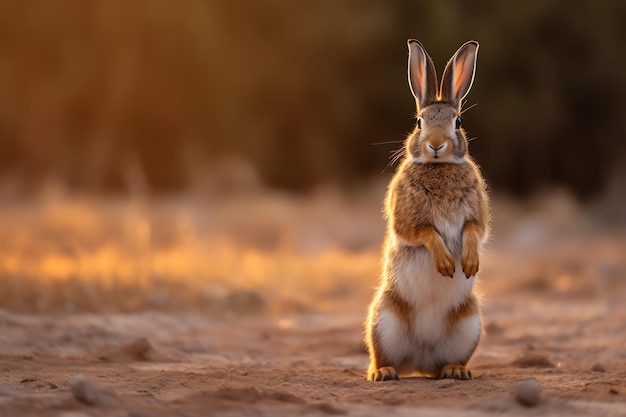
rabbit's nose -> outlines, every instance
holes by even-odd
[[[434,147],[430,144],[426,145],[432,150],[435,151],[435,152],[440,150],[445,147],[446,144],[445,143],[437,147]]]

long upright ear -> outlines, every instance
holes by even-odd
[[[436,101],[437,97],[437,79],[434,64],[419,41],[410,38],[407,43],[409,51],[408,68],[408,78],[411,91],[416,100],[419,109],[424,107]]]
[[[441,100],[449,103],[456,108],[459,108],[463,99],[468,93],[473,83],[476,65],[477,56],[479,45],[477,41],[469,41],[460,47],[447,64],[442,79],[440,95]]]

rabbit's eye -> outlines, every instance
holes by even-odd
[[[417,126],[420,130],[422,127],[422,119],[423,118],[419,117],[417,119]]]
[[[455,121],[455,128],[458,129],[461,127],[462,121],[461,117],[459,116],[458,115]]]

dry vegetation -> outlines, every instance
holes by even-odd
[[[0,347],[0,415],[62,415],[66,411],[96,415],[133,411],[134,415],[202,415],[218,411],[247,416],[252,411],[277,415],[367,414],[376,410],[397,416],[414,413],[417,406],[428,415],[487,415],[494,412],[527,415],[511,394],[516,380],[534,376],[544,390],[537,406],[542,415],[619,415],[626,406],[623,359],[625,342],[623,301],[626,293],[624,225],[608,227],[596,213],[607,213],[606,204],[583,209],[565,194],[553,193],[525,204],[497,197],[494,203],[494,235],[482,265],[481,284],[486,293],[484,314],[487,333],[472,362],[477,379],[467,383],[442,383],[418,378],[377,385],[363,381],[367,358],[362,342],[362,323],[379,267],[379,247],[384,228],[379,209],[385,184],[379,183],[355,193],[324,189],[304,198],[250,188],[244,194],[194,193],[159,199],[138,197],[117,199],[72,196],[53,186],[34,200],[3,199],[0,203],[0,304],[3,343]]]
[[[182,196],[150,199],[140,197],[112,199],[72,196],[53,186],[33,199],[0,201],[0,278],[4,289],[0,295],[0,308],[13,312],[44,313],[101,312],[129,312],[150,309],[170,311],[199,311],[215,314],[258,312],[281,314],[300,312],[362,311],[376,282],[384,223],[380,216],[380,200],[385,188],[382,183],[348,194],[325,188],[308,197],[298,197],[249,189],[245,194],[189,193]],[[522,204],[500,198],[495,201],[495,232],[484,261],[481,280],[488,291],[525,284],[568,291],[609,291],[624,278],[623,225],[609,227],[603,219],[589,216],[593,208],[584,211],[565,194],[559,193]]]
[[[0,258],[1,279],[4,289],[0,296],[0,307],[14,312],[95,312],[136,311],[144,309],[202,311],[218,314],[244,310],[283,313],[287,311],[329,311],[337,308],[339,299],[364,298],[375,282],[378,266],[378,247],[383,231],[378,202],[369,194],[356,195],[351,203],[337,193],[322,191],[312,198],[294,198],[280,193],[246,196],[196,198],[192,195],[150,200],[141,198],[113,199],[71,197],[51,190],[38,198],[20,203],[6,202],[0,205],[0,233],[3,237]]]

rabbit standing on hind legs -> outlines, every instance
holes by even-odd
[[[447,64],[439,88],[433,62],[419,41],[409,39],[409,83],[417,104],[417,126],[405,141],[406,154],[389,185],[385,203],[385,214],[388,224],[384,247],[383,269],[379,287],[370,306],[366,326],[366,342],[371,356],[367,379],[371,381],[398,379],[398,375],[420,374],[442,378],[472,379],[472,373],[465,366],[476,348],[482,332],[479,300],[474,287],[475,276],[479,268],[479,252],[488,235],[489,209],[484,182],[478,168],[468,154],[468,141],[461,127],[461,104],[472,86],[479,44],[473,40],[462,45]]]

